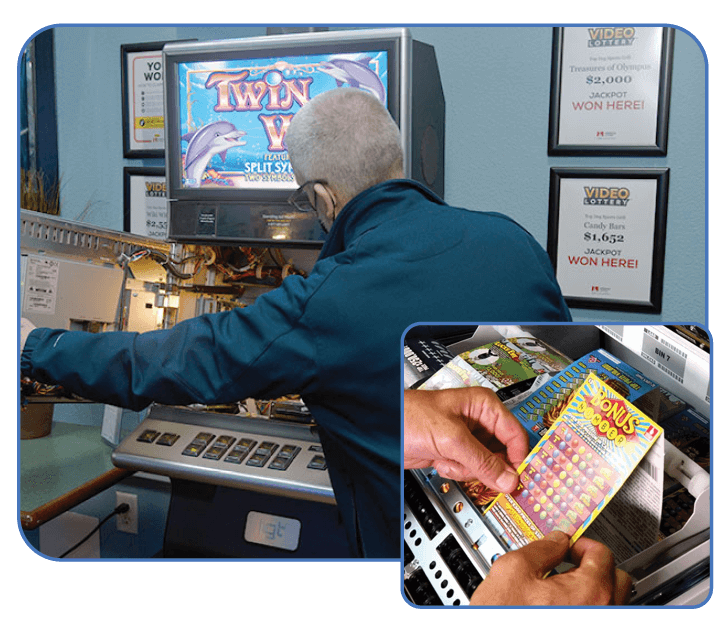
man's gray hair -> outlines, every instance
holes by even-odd
[[[285,136],[285,141],[298,182],[302,183],[309,180],[324,179],[347,201],[366,189],[393,177],[398,171],[402,171],[403,159],[400,130],[386,108],[375,96],[357,88],[337,88],[321,94],[313,98],[296,113]]]

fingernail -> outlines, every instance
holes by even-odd
[[[559,530],[555,530],[548,533],[545,537],[545,539],[548,539],[554,542],[561,543],[561,542],[568,543],[569,538],[566,534]]]

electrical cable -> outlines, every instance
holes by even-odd
[[[128,512],[131,506],[127,503],[122,503],[114,509],[114,511],[107,516],[94,527],[93,530],[77,543],[57,558],[64,558],[83,544],[99,530],[102,525],[116,515]]]

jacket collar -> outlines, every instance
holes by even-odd
[[[349,201],[336,218],[329,232],[319,256],[319,260],[335,255],[345,250],[353,242],[365,233],[391,218],[397,218],[413,210],[417,203],[424,198],[438,204],[445,205],[444,201],[433,192],[417,182],[405,179],[397,179],[383,182],[365,190]]]

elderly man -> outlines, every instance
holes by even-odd
[[[564,321],[570,319],[546,253],[526,231],[503,215],[452,208],[416,182],[403,180],[399,130],[385,108],[369,93],[344,87],[312,99],[295,115],[285,140],[300,189],[290,200],[301,207],[314,209],[330,233],[309,277],[290,276],[279,288],[258,298],[253,306],[181,322],[171,329],[140,334],[117,332],[99,334],[43,329],[29,331],[21,357],[22,374],[41,381],[61,384],[81,396],[122,407],[141,408],[153,402],[168,404],[216,403],[299,392],[317,422],[343,524],[353,556],[398,559],[401,550],[400,523],[401,451],[400,445],[401,339],[405,329],[416,321]]]

